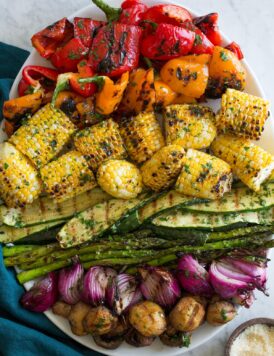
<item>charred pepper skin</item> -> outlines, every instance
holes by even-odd
[[[58,48],[51,58],[51,63],[61,72],[77,72],[77,64],[87,56],[88,52],[88,48],[83,45],[82,41],[78,38],[73,38],[67,43],[62,47]]]
[[[198,27],[205,35],[212,44],[216,46],[220,46],[222,42],[222,36],[219,29],[218,24],[218,13],[211,13],[204,16],[198,17],[194,19],[193,20],[194,25]]]
[[[201,30],[192,23],[194,22],[189,21],[185,21],[181,26],[191,31],[195,34],[195,38],[193,46],[190,53],[199,55],[202,54],[212,54],[214,49],[214,45],[211,42]]]
[[[85,47],[90,48],[92,44],[93,38],[96,33],[98,29],[106,24],[106,22],[93,20],[89,18],[74,17],[74,37],[80,39]]]
[[[156,28],[155,32],[143,38],[141,45],[141,51],[142,55],[150,59],[155,60],[167,60],[175,58],[184,55],[188,54],[191,50],[193,46],[195,38],[195,33],[188,29],[181,27],[175,26],[168,24],[161,23]]]
[[[42,30],[32,36],[31,41],[33,46],[43,58],[49,59],[55,52],[57,48],[69,41],[73,36],[73,25],[69,22],[67,18],[63,18]]]
[[[117,23],[111,23],[101,28],[100,28],[94,39],[89,55],[89,59],[88,63],[95,72],[106,75],[110,77],[117,77],[127,71],[137,68],[139,63],[140,43],[142,32],[141,27]]]
[[[180,26],[186,21],[192,21],[192,19],[191,15],[188,10],[180,6],[169,4],[161,4],[150,7],[143,15],[143,20],[153,22],[158,24],[162,23],[169,24],[176,26]]]
[[[231,51],[237,56],[239,60],[242,60],[244,57],[243,53],[240,46],[235,42],[234,41],[232,42],[227,46],[225,48]]]

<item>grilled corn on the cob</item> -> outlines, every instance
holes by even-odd
[[[18,129],[11,137],[9,141],[16,146],[17,149],[27,156],[36,167],[40,168],[46,164],[57,155],[68,141],[76,129],[74,126],[63,112],[54,108],[49,103],[37,112]]]
[[[217,129],[221,132],[226,133],[230,133],[247,138],[257,140],[259,139],[263,131],[265,122],[269,115],[269,102],[264,99],[245,93],[232,89],[227,89],[226,93],[222,95],[221,109],[216,118]]]
[[[164,112],[165,118],[165,127],[167,144],[173,144],[180,145],[185,148],[203,149],[210,146],[216,135],[217,131],[214,124],[215,116],[213,111],[208,107],[197,105],[173,105],[166,107]]]
[[[217,199],[222,197],[224,193],[230,191],[232,182],[232,175],[230,166],[225,162],[220,159],[197,150],[189,149],[183,159],[183,165],[181,173],[176,183],[176,190],[184,194],[202,198],[213,199]]]
[[[213,142],[211,147],[214,154],[230,164],[235,175],[252,190],[257,191],[260,189],[260,185],[270,176],[271,172],[274,168],[274,156],[264,150],[247,139],[237,137],[228,135],[219,135]]]
[[[87,163],[83,155],[76,151],[70,151],[60,157],[56,160],[49,163],[40,170],[41,177],[44,185],[45,191],[58,201],[63,201],[67,199],[91,189],[96,186],[96,182],[93,173],[89,168]]]
[[[136,197],[142,190],[142,177],[140,172],[138,168],[133,164],[124,160],[108,160],[102,164],[99,168],[97,172],[97,177],[98,183],[102,189],[111,195],[117,198],[126,199],[131,199]]]
[[[143,179],[144,185],[145,185],[155,191],[159,191],[165,189],[169,187],[174,183],[182,168],[183,162],[182,160],[185,152],[182,146],[176,145],[170,145],[162,148],[157,152],[141,167],[141,171]]]
[[[26,157],[11,144],[7,142],[0,144],[0,196],[4,201],[8,207],[22,207],[27,204],[33,202],[39,195],[41,191],[41,182],[39,178],[37,170],[33,166],[27,157]]]
[[[141,113],[135,117],[129,117],[121,120],[120,125],[120,132],[122,137],[124,141],[128,152],[131,159],[137,163],[142,163],[149,159],[156,152],[165,145],[164,137],[163,137],[160,126],[156,118],[154,113]]]
[[[75,137],[74,142],[77,150],[84,154],[91,168],[96,171],[102,162],[108,159],[121,159],[127,156],[125,148],[121,137],[119,131],[118,126],[113,120],[109,119],[78,132]]]

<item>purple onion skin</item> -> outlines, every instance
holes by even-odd
[[[58,289],[61,299],[65,302],[71,305],[76,304],[80,300],[81,296],[81,291],[83,287],[83,282],[84,270],[81,264],[78,262],[71,267],[62,269],[59,274]]]
[[[118,275],[113,279],[113,283],[108,286],[106,296],[108,305],[119,315],[126,311],[133,305],[137,303],[142,299],[142,295],[135,278],[131,275],[123,273]]]
[[[231,264],[230,264],[223,260],[219,260],[217,264],[217,268],[220,273],[225,275],[226,277],[237,280],[243,282],[252,284],[252,283],[254,279],[250,276],[246,274],[242,273],[243,272],[236,268]]]
[[[87,272],[84,277],[83,285],[83,289],[81,299],[86,303],[96,306],[103,304],[106,300],[106,295],[108,286],[112,284],[113,280],[116,276],[117,272],[111,268],[95,266],[90,268]]]
[[[209,274],[210,282],[217,293],[224,298],[235,298],[242,299],[238,296],[244,295],[252,290],[256,288],[260,290],[265,291],[266,278],[266,268],[255,263],[228,257],[230,258],[225,258],[217,262],[213,261],[210,267]],[[246,303],[250,303],[250,301]]]
[[[210,297],[213,295],[213,291],[209,281],[209,275],[206,269],[198,263],[198,261],[191,255],[185,255],[180,258],[178,265],[178,272],[177,276],[182,288],[188,292],[192,294],[199,295],[206,297]]]
[[[213,261],[210,267],[209,272],[209,278],[210,282],[217,294],[218,294],[223,298],[227,299],[235,297],[238,293],[239,291],[250,290],[251,288],[250,284],[244,281],[242,281],[228,277],[219,271],[217,262]]]
[[[171,272],[164,268],[160,267],[144,267],[139,270],[142,280],[140,287],[142,293],[145,299],[153,301],[158,304],[164,307],[172,307],[180,296],[181,294],[180,287],[177,279],[173,276]]]
[[[244,260],[237,259],[231,258],[226,258],[225,260],[243,273],[244,273],[251,277],[253,280],[254,285],[260,290],[265,290],[266,282],[267,282],[266,265],[259,265],[258,263],[252,262],[248,262]]]
[[[33,312],[44,312],[51,308],[53,304],[57,301],[58,297],[58,274],[55,272],[50,272],[48,275],[34,284],[29,291],[28,291],[21,297],[20,302],[23,307]]]

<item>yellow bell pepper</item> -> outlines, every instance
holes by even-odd
[[[107,76],[104,77],[104,84],[102,90],[96,94],[96,98],[95,111],[103,115],[108,115],[117,109],[122,99],[125,90],[128,84],[129,78],[129,72],[125,72],[117,82],[115,83]]]
[[[209,74],[208,66],[211,56],[206,54],[200,55],[191,55],[173,59],[167,62],[162,68],[160,74],[163,81],[167,84],[177,93],[182,94],[186,96],[194,98],[198,98],[202,96],[205,92],[207,86]]]
[[[129,83],[119,109],[121,112],[128,113],[132,113],[137,114],[141,112],[148,112],[153,111],[153,107],[155,103],[156,97],[154,86],[154,72],[153,67],[147,70],[139,68],[131,72],[129,79]]]

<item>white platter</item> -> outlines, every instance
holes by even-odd
[[[44,313],[56,326],[73,339],[87,347],[105,354],[119,356],[149,356],[153,355],[170,356],[180,355],[192,350],[198,346],[206,342],[220,332],[225,327],[215,327],[205,324],[193,334],[191,344],[188,349],[172,348],[167,347],[157,340],[150,347],[137,349],[125,343],[121,347],[116,350],[107,350],[97,346],[93,341],[92,336],[78,337],[71,332],[68,322],[64,318],[56,316],[50,311]],[[273,154],[274,154],[274,122],[271,117],[267,122],[262,138],[258,144]],[[246,61],[243,61],[247,74],[247,81],[246,92],[262,97],[264,97],[264,93],[255,75],[248,65]],[[103,19],[103,14],[99,9],[92,5],[80,10],[69,18],[72,19],[76,16],[83,17],[91,17],[95,19]],[[23,66],[28,65],[41,65],[50,66],[51,63],[40,57],[36,51],[32,51]],[[17,86],[21,76],[21,70],[15,80],[10,92],[10,98],[17,97]],[[150,0],[145,2],[149,5],[153,5],[157,3],[172,3],[176,4],[176,1],[158,0],[160,1]],[[208,102],[212,107],[217,109],[219,103],[217,100]],[[110,0],[111,5],[119,7],[120,1],[114,0]],[[5,135],[0,129],[0,143],[5,139]],[[24,284],[27,289],[31,288],[32,282]],[[177,1],[177,5],[183,5],[182,2]],[[224,37],[225,39],[224,43],[229,43],[228,39]],[[193,15],[199,15],[192,12]],[[271,270],[268,274],[271,275]]]

